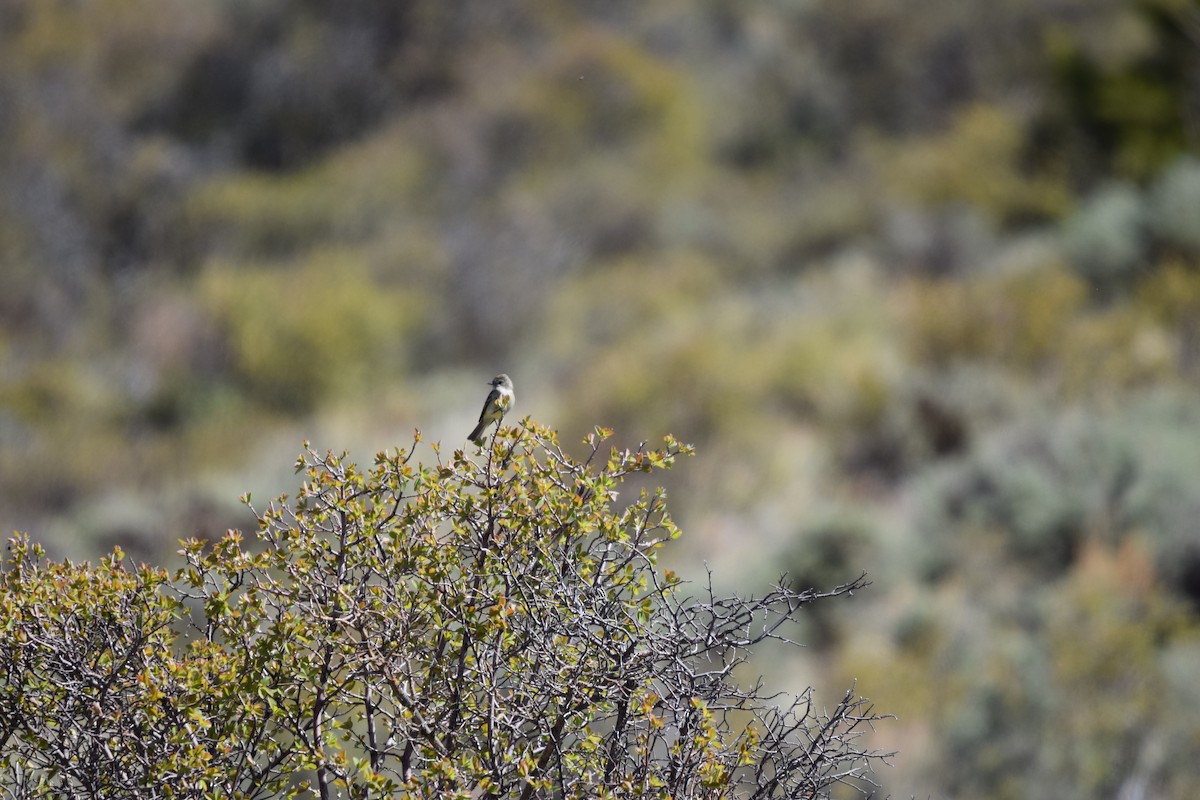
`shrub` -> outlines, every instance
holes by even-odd
[[[400,366],[409,353],[403,347],[407,335],[427,317],[420,295],[395,286],[381,285],[362,256],[354,250],[315,251],[303,261],[286,267],[233,266],[210,269],[200,287],[229,344],[231,372],[252,398],[269,407],[290,412],[307,412],[324,398],[360,388],[368,377],[374,379]]]
[[[937,137],[905,144],[880,146],[875,155],[891,188],[901,195],[929,207],[966,204],[999,224],[1020,220],[1052,218],[1062,212],[1068,201],[1066,186],[1047,171],[1040,175],[1027,174],[1022,158],[1029,132],[1025,122],[1003,108],[986,105],[968,106],[956,115],[949,130]]]
[[[950,796],[999,797],[1127,796],[1144,790],[1164,799],[1191,797],[1198,771],[1194,753],[1196,717],[1174,692],[1163,653],[1185,652],[1197,631],[1182,605],[1162,592],[1141,549],[1131,542],[1114,549],[1093,543],[1063,581],[1028,605],[1027,627],[1039,631],[1036,638],[1023,636],[995,622],[966,639],[966,664],[945,675],[945,665],[933,665],[930,683],[961,682],[960,691],[936,704],[932,723],[944,731],[934,791]]]
[[[1137,270],[1145,264],[1148,244],[1146,226],[1146,216],[1141,195],[1134,187],[1122,184],[1108,187],[1092,198],[1064,224],[1062,234],[1063,247],[1071,263],[1082,277],[1102,286],[1127,285]]]
[[[194,540],[183,543],[184,566],[172,577],[152,567],[126,568],[119,551],[96,567],[49,563],[26,538],[14,538],[0,583],[0,614],[7,628],[0,649],[0,765],[11,796],[232,797],[296,796],[710,798],[828,797],[835,785],[863,788],[874,757],[857,740],[875,717],[866,701],[848,692],[826,712],[809,690],[778,706],[780,696],[732,677],[756,644],[788,638],[785,627],[811,599],[851,592],[861,579],[822,593],[777,587],[757,599],[689,594],[677,576],[655,564],[661,545],[678,534],[658,490],[615,509],[616,489],[626,477],[666,467],[690,450],[668,437],[664,449],[601,453],[596,435],[586,462],[573,461],[558,447],[554,434],[527,421],[502,431],[477,459],[459,450],[429,466],[412,464],[412,452],[381,453],[367,472],[335,455],[308,450],[296,464],[305,477],[297,498],[267,505],[251,546],[235,531],[209,546]]]
[[[797,589],[848,583],[865,572],[865,565],[879,559],[875,532],[869,519],[852,509],[834,507],[818,515],[795,535],[778,559],[787,570],[791,585]],[[843,626],[834,606],[816,606],[807,618],[806,638],[812,646],[828,648],[837,642],[847,628]],[[844,603],[840,611],[848,608]]]
[[[930,472],[923,482],[926,500],[916,528],[927,533],[928,575],[936,575],[953,560],[997,541],[1005,557],[1048,576],[1061,576],[1072,566],[1084,545],[1116,546],[1134,538],[1144,541],[1166,586],[1195,602],[1200,595],[1192,581],[1200,558],[1194,523],[1200,498],[1190,478],[1200,467],[1195,441],[1200,432],[1200,408],[1193,400],[1162,393],[1137,397],[1121,412],[1100,413],[1075,410],[1016,425],[988,437],[970,456]]]
[[[1182,251],[1192,256],[1200,256],[1200,231],[1196,222],[1200,217],[1200,159],[1193,156],[1186,156],[1178,159],[1161,174],[1151,190],[1149,200],[1148,225],[1159,240],[1165,245]]]
[[[1051,264],[1033,268],[975,275],[965,281],[939,280],[914,280],[904,286],[903,325],[912,359],[938,367],[980,361],[998,364],[1022,374],[1035,373],[1058,358],[1065,335],[1087,304],[1087,285],[1068,270]]]

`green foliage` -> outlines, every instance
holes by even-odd
[[[607,164],[611,168],[641,170],[643,178],[672,179],[698,167],[697,159],[702,155],[699,112],[689,92],[685,76],[639,46],[596,29],[586,29],[558,43],[550,58],[550,69],[522,86],[516,99],[516,108],[523,117],[527,139],[523,141],[525,155],[537,155],[539,165],[555,164],[565,160],[591,157],[606,151],[622,153],[620,162]]]
[[[997,362],[1025,372],[1034,371],[1054,356],[1073,320],[1083,310],[1087,297],[1087,287],[1068,271],[1052,266],[1019,271],[982,273],[963,280],[915,281],[910,285],[904,325],[914,356],[919,362],[943,365],[975,360]]]
[[[837,508],[812,514],[812,518],[790,541],[777,560],[780,569],[785,572],[794,587],[804,588],[850,583],[866,572],[866,565],[877,561],[879,549],[875,540],[876,534],[871,522],[862,515],[849,509]],[[806,639],[809,645],[827,649],[838,643],[842,630],[841,623],[848,608],[836,609],[829,605],[814,607],[806,619]]]
[[[1063,224],[1063,246],[1074,267],[1084,278],[1101,286],[1128,285],[1139,269],[1143,267],[1148,254],[1146,231],[1146,215],[1140,193],[1128,185],[1115,185],[1104,190],[1089,199],[1088,203]]]
[[[412,218],[421,212],[411,206],[412,196],[428,190],[426,169],[417,158],[416,143],[399,127],[386,128],[351,151],[340,153],[287,173],[237,172],[200,185],[188,196],[182,215],[193,248],[200,252],[225,252],[240,258],[275,260],[294,257],[315,246],[352,245],[375,241],[397,226],[411,236],[418,235]]]
[[[942,370],[980,361],[1002,370],[1029,386],[1042,386],[1063,399],[1091,397],[1099,388],[1131,393],[1151,382],[1164,380],[1178,368],[1182,352],[1176,344],[1177,337],[1188,337],[1188,325],[1177,318],[1169,329],[1162,326],[1160,313],[1148,305],[1100,305],[1090,302],[1089,287],[1075,272],[1052,264],[981,274],[965,280],[920,280],[910,283],[904,306],[904,327],[912,358]]]
[[[157,796],[208,796],[204,786],[241,765],[230,757],[231,737],[254,737],[255,725],[231,715],[229,726],[213,726],[212,717],[222,698],[244,693],[253,677],[234,671],[235,660],[200,648],[181,654],[174,627],[184,613],[182,600],[167,588],[167,572],[146,567],[128,569],[119,550],[95,567],[43,561],[44,553],[23,536],[10,540],[0,592],[0,614],[5,624],[0,653],[4,679],[0,686],[0,760],[7,797],[53,797],[78,793],[110,797]],[[138,790],[157,792],[153,795],[137,795]]]
[[[1195,328],[1200,309],[1200,272],[1181,261],[1169,261],[1139,286],[1136,302],[1146,313],[1179,333],[1181,349],[1188,350],[1197,332]],[[1183,366],[1186,370],[1189,366],[1185,360]]]
[[[939,732],[929,747],[911,753],[906,770],[921,777],[911,784],[955,796],[1055,798],[1078,793],[1093,796],[1147,789],[1172,800],[1189,797],[1197,776],[1194,754],[1197,727],[1194,713],[1179,693],[1180,663],[1194,654],[1200,631],[1194,612],[1157,579],[1148,539],[1133,535],[1112,546],[1093,536],[1083,543],[1074,564],[1055,577],[1034,578],[1021,568],[1009,573],[984,536],[960,529],[956,536],[969,540],[974,556],[957,558],[954,574],[933,592],[914,594],[910,587],[894,592],[883,615],[891,622],[891,642],[861,638],[840,649],[838,674],[855,673],[905,719],[915,720],[899,736],[921,741],[932,724]]]
[[[1200,256],[1200,236],[1195,221],[1200,215],[1200,159],[1193,156],[1183,156],[1168,166],[1159,177],[1150,191],[1147,223],[1150,229],[1165,246],[1193,257]]]
[[[870,553],[874,546],[874,531],[869,521],[849,509],[834,509],[815,516],[790,543],[789,552],[783,559],[787,566],[786,572],[796,586],[805,588],[828,584],[837,584],[850,582],[864,571],[863,565],[873,560]]]
[[[916,524],[923,534],[931,574],[943,574],[946,566],[966,557],[958,548],[974,549],[981,540],[998,537],[1007,562],[1020,564],[1025,571],[1042,571],[1054,577],[1072,568],[1086,544],[1117,548],[1135,537],[1148,548],[1157,574],[1181,596],[1197,599],[1186,577],[1200,560],[1190,521],[1196,504],[1185,477],[1200,469],[1200,457],[1191,443],[1200,430],[1200,410],[1192,401],[1167,395],[1144,397],[1120,412],[1100,413],[1067,412],[995,434],[965,462],[945,466],[925,478],[925,512]]]
[[[320,400],[336,391],[345,392],[362,386],[368,378],[377,379],[380,372],[398,372],[408,354],[403,345],[404,337],[426,320],[417,299],[400,288],[384,289],[356,253],[343,251],[314,252],[306,261],[289,268],[229,268],[209,272],[201,288],[228,338],[234,376],[245,385],[252,397],[272,407],[294,412],[312,409]]]
[[[817,712],[809,692],[781,706],[759,686],[742,687],[730,677],[756,643],[787,639],[780,626],[812,599],[846,593],[863,585],[854,579],[825,593],[777,588],[758,599],[688,597],[678,576],[656,565],[661,545],[680,534],[667,513],[661,489],[616,508],[617,487],[632,475],[665,469],[691,450],[668,437],[662,450],[613,451],[602,466],[598,431],[586,462],[571,461],[549,431],[524,420],[519,428],[503,428],[477,460],[459,450],[429,466],[412,463],[412,452],[380,453],[366,472],[334,454],[304,453],[295,466],[305,479],[294,502],[282,498],[261,511],[255,542],[233,530],[209,545],[194,539],[183,543],[184,564],[171,579],[163,570],[126,567],[119,551],[96,567],[51,562],[23,536],[13,540],[0,585],[0,676],[0,769],[15,798],[100,794],[106,797],[470,797],[828,797],[832,786],[861,787],[874,754],[857,747],[858,728],[876,719],[865,702],[848,692],[832,711]]]
[[[1169,678],[1160,657],[1164,642],[1180,645],[1195,641],[1197,630],[1180,608],[1155,586],[1152,567],[1134,543],[1115,549],[1093,545],[1059,591],[1052,593],[1028,621],[1044,632],[1037,645],[1009,635],[990,643],[974,637],[965,648],[971,652],[960,694],[950,693],[934,706],[936,718],[949,732],[941,762],[949,767],[943,779],[947,791],[963,795],[1048,798],[1077,793],[1087,796],[1113,795],[1149,786],[1165,798],[1187,798],[1197,774],[1192,752],[1195,736],[1192,722],[1166,689]]]
[[[651,263],[634,258],[607,265],[553,298],[548,352],[557,361],[587,356],[576,370],[568,406],[580,418],[614,420],[639,432],[660,417],[692,438],[725,437],[745,442],[770,434],[772,422],[800,414],[840,434],[875,424],[889,402],[895,383],[895,343],[887,340],[887,312],[879,273],[868,264],[859,269],[820,270],[771,288],[762,308],[745,301],[705,256],[687,250]],[[594,304],[593,297],[602,290],[623,299],[611,306]],[[659,291],[644,292],[645,281],[652,281]],[[795,315],[797,305],[808,313]],[[609,387],[597,394],[596,385]]]
[[[1115,184],[1099,191],[1063,225],[1062,234],[1064,250],[1075,268],[1085,279],[1102,289],[1127,288],[1146,272],[1154,255],[1164,253],[1193,258],[1200,253],[1200,238],[1196,234],[1194,222],[1200,212],[1200,160],[1185,155],[1170,164],[1144,193],[1130,184]]]
[[[1057,80],[1065,113],[1047,121],[1061,130],[1065,156],[1086,170],[1104,164],[1103,172],[1139,181],[1154,175],[1188,147],[1188,127],[1196,121],[1186,99],[1192,90],[1186,76],[1194,53],[1194,33],[1190,30],[1196,9],[1195,0],[1138,0],[1110,4],[1105,25],[1097,20],[1079,28],[1062,25],[1048,27],[1045,39],[1052,74]],[[1092,159],[1092,164],[1083,165],[1081,155]]]
[[[1063,181],[1047,171],[1029,175],[1024,168],[1022,150],[1028,137],[1019,120],[999,108],[981,105],[961,111],[945,134],[903,147],[884,147],[876,157],[895,190],[927,206],[965,204],[997,222],[1055,217],[1066,208],[1069,194]]]

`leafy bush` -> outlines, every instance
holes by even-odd
[[[1118,175],[1140,181],[1154,175],[1179,154],[1192,148],[1190,128],[1195,122],[1195,109],[1191,106],[1192,88],[1187,77],[1195,46],[1189,24],[1194,3],[1157,0],[1107,1],[1093,4],[1091,13],[1075,24],[1051,24],[1044,29],[1043,43],[1050,61],[1047,77],[1051,78],[1060,101],[1055,113],[1045,119],[1047,134],[1071,169],[1095,175]]]
[[[335,393],[355,390],[369,377],[376,380],[381,373],[398,369],[407,357],[403,338],[425,318],[416,294],[379,284],[358,251],[317,251],[296,266],[275,268],[243,267],[212,269],[204,277],[201,290],[227,338],[232,376],[247,389],[252,398],[270,407],[293,412],[310,410],[320,400]]]
[[[82,795],[121,798],[303,796],[493,798],[828,797],[835,786],[864,788],[876,753],[861,749],[857,738],[877,716],[850,691],[825,712],[808,691],[779,705],[780,696],[732,677],[757,643],[790,640],[783,626],[814,598],[841,595],[863,585],[855,580],[824,593],[776,587],[757,599],[688,594],[681,580],[655,563],[663,543],[680,533],[667,514],[661,489],[614,509],[617,487],[629,476],[667,467],[690,449],[668,438],[663,450],[613,451],[601,467],[598,435],[585,462],[572,461],[559,447],[552,432],[527,422],[501,431],[478,460],[460,450],[430,466],[412,464],[412,452],[381,453],[366,473],[339,456],[308,451],[296,463],[306,478],[294,503],[282,498],[258,514],[259,531],[250,546],[233,530],[214,543],[184,542],[180,571],[125,567],[119,550],[97,566],[51,563],[23,536],[13,540],[0,579],[0,616],[7,626],[0,648],[0,768],[12,798]]]
[[[1063,225],[1062,237],[1063,247],[1073,266],[1085,279],[1107,287],[1126,286],[1148,259],[1147,217],[1141,194],[1131,185],[1117,184],[1104,189],[1093,197]]]
[[[1197,729],[1193,710],[1181,704],[1169,689],[1171,678],[1163,653],[1184,652],[1198,631],[1181,605],[1155,585],[1153,568],[1137,543],[1129,542],[1117,548],[1090,544],[1063,584],[1031,604],[1026,624],[1040,632],[1037,638],[1022,636],[1001,625],[959,643],[966,663],[957,667],[957,688],[933,706],[933,721],[946,732],[940,743],[938,784],[947,795],[1033,798],[1123,796],[1147,791],[1160,798],[1189,798],[1199,777],[1193,751]],[[933,681],[948,680],[944,664],[934,667]]]
[[[1200,407],[1186,398],[1152,394],[1115,413],[1065,412],[995,433],[969,456],[924,477],[925,509],[915,526],[927,534],[930,575],[992,537],[999,537],[1006,558],[1044,575],[1059,576],[1069,569],[1088,542],[1114,547],[1134,537],[1146,542],[1159,574],[1182,596],[1198,598],[1188,576],[1200,567],[1200,544],[1192,524],[1200,504],[1200,495],[1189,477],[1200,471],[1200,456],[1193,445],[1200,433]]]
[[[964,280],[916,280],[906,286],[903,328],[914,360],[934,366],[954,365],[972,361],[997,362],[1023,373],[1033,372],[1055,357],[1073,320],[1086,305],[1087,286],[1068,270],[1054,265],[1043,265],[1034,268],[974,275]]]
[[[195,250],[245,258],[272,260],[294,257],[318,246],[354,245],[380,238],[385,232],[399,230],[414,236],[414,221],[424,221],[429,208],[409,202],[415,194],[426,200],[431,189],[418,148],[398,126],[383,128],[351,150],[330,155],[300,169],[283,173],[237,172],[208,180],[190,191],[183,212],[183,221],[193,241],[188,244]]]
[[[1150,192],[1149,201],[1148,226],[1164,246],[1173,248],[1193,257],[1200,256],[1200,227],[1196,224],[1200,216],[1200,159],[1193,156],[1184,156],[1172,163],[1158,178]]]
[[[1200,216],[1200,159],[1185,155],[1161,171],[1145,193],[1127,182],[1112,184],[1100,190],[1063,224],[1061,234],[1062,246],[1072,264],[1082,277],[1103,289],[1126,288],[1152,263],[1152,257],[1165,251],[1179,256],[1194,257],[1200,254],[1200,237],[1195,222]]]
[[[879,556],[871,521],[849,509],[833,508],[815,516],[812,521],[804,526],[788,544],[777,561],[786,572],[791,585],[797,589],[805,589],[851,583],[866,572],[867,567]],[[826,647],[836,643],[843,631],[835,606],[816,606],[806,619],[809,644]]]
[[[1029,174],[1021,161],[1027,133],[1022,120],[998,106],[977,105],[958,112],[949,130],[942,135],[905,145],[891,145],[879,149],[875,156],[894,191],[929,206],[965,204],[999,223],[1057,216],[1066,208],[1069,196],[1065,185],[1051,173]]]

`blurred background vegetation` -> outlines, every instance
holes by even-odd
[[[360,0],[0,0],[0,525],[30,532],[62,557],[94,558],[117,543],[140,558],[167,563],[181,538],[250,524],[234,498],[286,491],[298,441],[369,455],[409,441],[412,429],[459,447],[495,371],[514,375],[519,407],[575,442],[596,424],[615,426],[622,445],[670,432],[701,449],[668,485],[686,536],[672,556],[696,578],[706,560],[722,583],[752,592],[786,569],[796,581],[826,587],[866,569],[875,585],[860,598],[810,615],[806,659],[762,666],[795,686],[857,686],[898,718],[877,735],[901,753],[880,780],[886,794],[955,798],[1187,798],[1200,781],[1200,2],[1196,0],[855,0],[748,1]]]

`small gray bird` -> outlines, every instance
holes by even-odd
[[[482,445],[483,439],[483,432],[488,425],[499,422],[515,400],[512,381],[507,374],[499,374],[489,382],[493,388],[487,397],[479,418],[478,424],[468,437],[473,442],[478,445]]]

